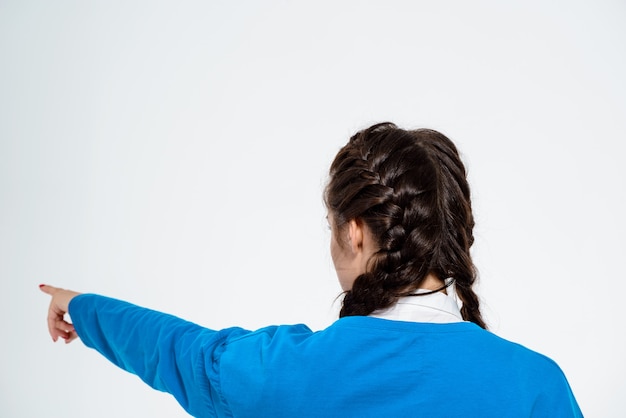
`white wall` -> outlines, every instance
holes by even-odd
[[[150,390],[135,377],[118,370],[79,342],[66,346],[50,342],[44,322],[48,300],[36,287],[40,282],[109,295],[164,310],[216,329],[235,324],[251,328],[276,323],[306,322],[318,330],[333,321],[339,290],[329,257],[321,192],[332,156],[355,130],[389,119],[406,128],[432,127],[450,136],[463,152],[473,187],[477,220],[475,258],[479,269],[484,310],[493,331],[554,358],[564,370],[586,416],[625,416],[626,366],[622,301],[626,247],[626,172],[623,155],[626,126],[626,24],[626,3],[619,1],[569,1],[560,6],[536,2],[457,1],[249,2],[92,2],[0,1],[0,270],[3,355],[0,359],[0,415],[4,417],[90,417],[187,416],[171,397]]]

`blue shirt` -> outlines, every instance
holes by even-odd
[[[338,320],[325,330],[314,332],[304,325],[274,326],[252,331],[236,328],[214,331],[169,315],[106,297],[85,294],[75,297],[70,304],[69,311],[79,336],[86,345],[97,350],[118,366],[137,375],[153,388],[171,393],[190,414],[199,417],[485,417],[582,417],[581,412],[564,375],[556,363],[544,356],[519,345],[505,340],[469,322],[440,324],[395,321],[370,317],[347,317]]]

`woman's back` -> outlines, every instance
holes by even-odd
[[[216,361],[220,391],[234,417],[257,417],[262,410],[263,416],[282,417],[307,416],[403,417],[407,416],[484,417],[576,416],[577,407],[563,373],[553,361],[521,346],[504,340],[470,322],[440,324],[391,321],[377,318],[354,316],[340,319],[327,329],[313,333],[303,326],[283,326],[266,328],[228,341],[222,354]]]

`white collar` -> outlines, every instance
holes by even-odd
[[[381,310],[377,310],[368,316],[384,319],[413,322],[444,323],[463,322],[459,307],[454,298],[441,292],[437,292],[431,294],[416,296],[408,296],[400,298],[395,304],[388,308]],[[416,293],[424,293],[429,291],[426,289],[418,289]]]

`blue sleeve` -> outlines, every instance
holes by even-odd
[[[550,378],[547,377],[542,383],[546,386],[546,390],[539,394],[534,403],[531,416],[534,418],[583,418],[582,412],[576,400],[569,384],[565,376],[557,364],[553,364],[558,371],[557,375]]]
[[[209,376],[212,367],[213,355],[223,342],[230,336],[241,334],[246,331],[236,328],[219,331],[213,331],[174,316],[151,310],[118,300],[91,294],[84,294],[71,299],[69,313],[80,338],[86,346],[93,348],[119,367],[136,375],[153,388],[172,394],[185,410],[196,417],[215,416],[215,403],[220,401],[211,382],[215,382],[215,377]]]
[[[529,356],[526,361],[520,363],[516,366],[520,368],[529,375],[526,379],[526,389],[528,394],[532,394],[532,407],[530,415],[533,418],[582,418],[583,415],[574,395],[567,379],[563,371],[557,363],[552,359],[542,354],[529,350],[522,346],[517,345]]]

